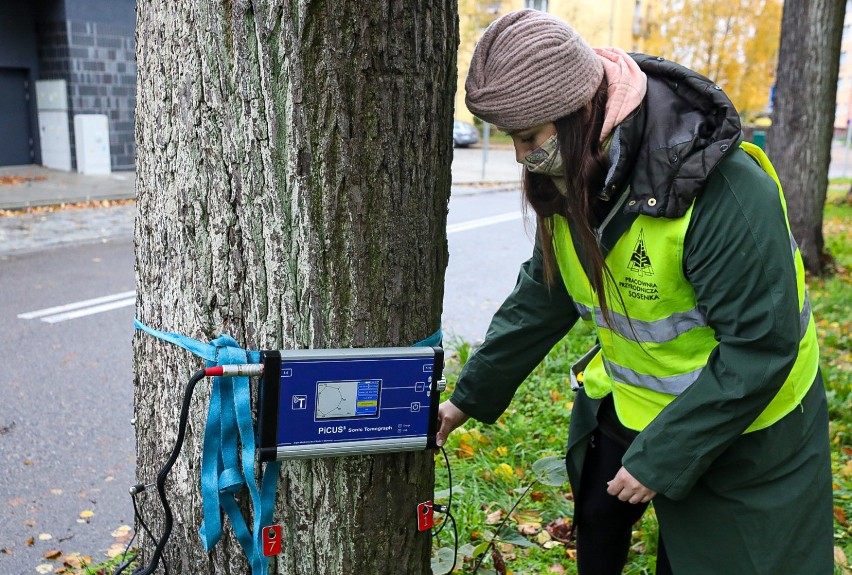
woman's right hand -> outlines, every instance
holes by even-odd
[[[470,417],[448,400],[444,400],[439,406],[438,415],[439,428],[436,437],[436,443],[439,448],[445,443],[449,434],[458,427],[464,424]]]

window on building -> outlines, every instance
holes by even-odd
[[[528,8],[542,11],[547,13],[548,5],[548,0],[525,0],[524,4],[526,8]]]

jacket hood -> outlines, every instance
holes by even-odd
[[[707,78],[685,67],[662,58],[638,54],[630,54],[648,78],[647,93],[636,114],[623,122],[615,131],[610,154],[613,161],[607,181],[609,190],[618,190],[628,183],[631,187],[630,195],[624,211],[657,217],[676,218],[683,215],[703,188],[709,175],[725,155],[736,149],[742,137],[741,125],[737,111],[723,90]]]

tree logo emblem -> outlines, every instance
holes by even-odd
[[[654,275],[654,270],[646,249],[644,241],[644,230],[640,229],[638,239],[627,267],[631,271],[644,276],[649,276]]]

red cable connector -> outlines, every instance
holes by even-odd
[[[248,376],[249,377],[262,375],[263,371],[263,364],[231,364],[212,367],[205,369],[205,376],[209,377],[211,376],[234,377]]]

